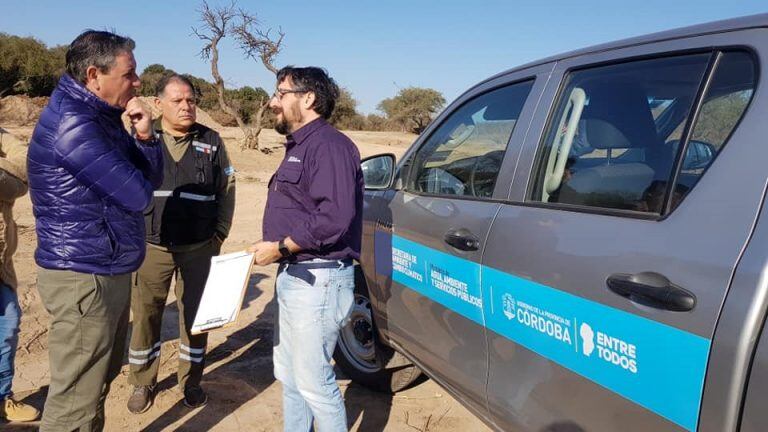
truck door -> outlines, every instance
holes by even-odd
[[[487,373],[487,353],[480,281],[481,256],[492,220],[499,208],[498,198],[507,196],[519,150],[545,80],[536,75],[547,75],[552,65],[491,80],[457,100],[405,157],[407,167],[403,167],[403,187],[389,193],[388,214],[382,215],[378,225],[391,227],[391,239],[382,240],[386,235],[377,235],[373,241],[391,241],[391,275],[391,286],[385,296],[386,327],[391,341],[408,354],[426,371],[450,390],[461,389],[462,398],[477,412],[486,413],[485,392]],[[377,255],[383,248],[376,246]]]
[[[736,262],[750,235],[763,192],[768,155],[753,131],[737,128],[739,121],[752,122],[756,113],[748,109],[756,91],[757,61],[752,51],[732,46],[755,37],[763,38],[764,29],[736,34],[723,34],[645,45],[571,58],[558,63],[544,97],[554,101],[550,111],[543,101],[531,125],[532,133],[528,135],[508,203],[502,206],[489,234],[481,272],[489,350],[488,406],[495,421],[501,428],[530,430],[639,431],[697,430],[705,376],[715,326]]]

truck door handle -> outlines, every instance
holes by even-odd
[[[449,245],[457,249],[464,251],[477,251],[480,247],[480,240],[468,230],[464,228],[459,229],[452,229],[447,232],[444,237],[444,241]]]
[[[634,274],[617,273],[609,276],[606,282],[609,289],[615,293],[634,302],[655,308],[677,312],[690,311],[695,307],[696,297],[690,292],[673,284],[663,275],[653,272],[643,272]]]

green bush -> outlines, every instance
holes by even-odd
[[[15,36],[0,32],[0,95],[25,94],[32,97],[41,96],[49,96],[65,68],[65,60],[66,46],[58,46],[50,48],[36,38]]]

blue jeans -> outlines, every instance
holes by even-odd
[[[284,430],[292,432],[312,432],[314,419],[320,432],[348,431],[344,402],[331,363],[340,328],[346,323],[354,298],[354,267],[350,265],[338,268],[309,270],[316,278],[314,286],[281,270],[277,277],[276,288],[279,307],[278,336],[274,350],[274,375],[283,385]]]
[[[0,283],[0,402],[11,396],[12,381],[14,374],[14,360],[18,343],[18,338],[21,314],[16,292],[5,284]]]

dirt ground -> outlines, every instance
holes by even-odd
[[[154,406],[143,415],[131,415],[125,406],[130,390],[127,380],[127,358],[121,375],[113,385],[107,401],[107,431],[267,431],[282,430],[281,388],[272,375],[272,328],[275,312],[273,285],[276,265],[265,267],[254,267],[240,317],[236,326],[211,333],[203,385],[209,395],[209,405],[192,411],[183,406],[175,378],[178,344],[178,312],[172,295],[164,317],[162,354],[157,397]],[[489,429],[431,380],[423,379],[412,387],[393,396],[372,392],[339,375],[339,380],[346,403],[348,417],[353,431],[449,431],[485,431]],[[19,279],[19,296],[23,311],[19,349],[16,359],[15,394],[42,409],[49,380],[47,349],[48,315],[42,306],[36,287],[33,254],[36,242],[30,199],[26,196],[17,201],[14,211],[19,228],[19,249],[14,259]],[[241,250],[260,238],[263,207],[266,200],[266,183],[282,158],[282,138],[272,130],[265,130],[261,135],[262,146],[272,149],[270,155],[255,151],[239,152],[236,142],[241,132],[236,128],[223,128],[221,132],[237,171],[237,204],[232,232],[223,247],[223,253]],[[348,132],[361,150],[362,156],[388,152],[401,155],[416,137],[409,134],[377,132]],[[22,425],[0,423],[2,431],[36,431],[36,424]],[[4,126],[10,132],[27,139],[31,136],[32,126]]]

